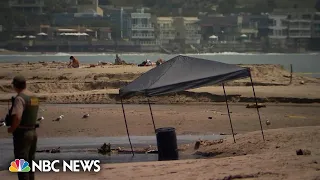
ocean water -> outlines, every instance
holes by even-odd
[[[243,53],[226,52],[222,53],[193,54],[183,54],[189,56],[207,59],[232,64],[281,64],[285,69],[289,70],[291,63],[293,65],[293,69],[295,73],[302,73],[306,75],[316,77],[320,77],[320,53],[291,54],[269,53],[270,54],[248,53]],[[67,53],[53,53],[49,54],[31,53],[20,53],[22,54],[8,55],[0,55],[0,63],[5,63],[28,62],[49,61],[47,62],[56,61],[69,61],[70,55],[74,56],[82,62],[85,63],[98,63],[99,61],[108,62],[114,62],[115,54],[99,53],[75,53],[71,54]],[[178,55],[179,54],[173,55],[154,53],[133,53],[129,54],[119,54],[120,57],[127,62],[134,63],[138,64],[147,59],[150,59],[151,61],[155,61],[160,58],[168,60]]]

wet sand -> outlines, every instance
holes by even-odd
[[[100,137],[101,136],[126,136],[126,131],[121,106],[120,104],[116,105],[91,105],[43,105],[39,115],[45,118],[41,124],[41,128],[37,129],[40,137],[59,137],[82,136]],[[227,109],[224,103],[217,104],[195,105],[152,105],[153,113],[156,127],[175,127],[178,135],[195,134],[221,134],[219,133],[231,134],[231,130],[227,113]],[[269,129],[291,127],[320,125],[319,117],[320,117],[319,105],[273,104],[267,104],[267,108],[260,108],[262,124],[265,129]],[[131,135],[154,135],[154,131],[149,109],[148,105],[124,105],[128,122],[128,127]],[[260,129],[260,126],[256,109],[246,108],[246,104],[232,103],[230,105],[231,116],[235,132],[240,133],[255,131]],[[8,135],[5,128],[0,128],[0,137],[5,139]],[[62,114],[65,116],[60,122],[52,121]],[[6,110],[7,106],[0,106],[0,114],[4,114]],[[82,119],[82,115],[89,113],[90,117],[86,119]],[[270,121],[271,125],[266,127],[266,120]]]

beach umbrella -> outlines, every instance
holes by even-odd
[[[36,35],[40,36],[47,36],[47,34],[42,32],[41,32]]]
[[[246,38],[248,36],[245,34],[243,34],[239,37]]]
[[[35,36],[31,35],[30,34],[29,38],[32,39],[37,38]]]
[[[20,36],[15,36],[16,39],[23,39],[27,37],[24,35]]]
[[[79,33],[83,36],[89,36],[89,34],[85,33]]]
[[[210,39],[218,39],[218,37],[214,35],[213,35],[208,38]]]

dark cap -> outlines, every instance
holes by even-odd
[[[17,75],[19,76],[15,76],[13,79],[12,84],[16,87],[24,87],[26,83],[26,79],[21,75]]]

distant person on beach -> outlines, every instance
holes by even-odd
[[[127,63],[123,60],[121,60],[121,58],[117,55],[119,54],[116,54],[115,63],[113,64],[118,65],[125,65],[129,64]]]
[[[151,66],[154,64],[150,61],[152,60],[147,59],[140,64],[137,66]]]
[[[123,63],[122,62],[119,56],[117,55],[119,54],[116,54],[115,63],[115,65],[119,65]]]
[[[75,57],[71,56],[70,59],[70,63],[68,64],[68,68],[79,68],[80,63],[79,62]]]
[[[159,58],[156,63],[157,67],[158,66],[164,63],[164,61],[160,58]]]

